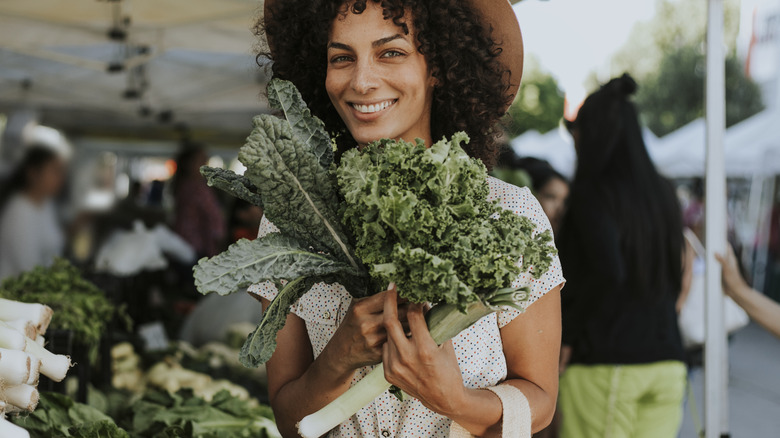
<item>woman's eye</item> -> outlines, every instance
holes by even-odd
[[[386,58],[393,58],[401,56],[404,56],[404,53],[396,50],[390,50],[386,52],[384,52],[381,56],[381,57]]]
[[[338,55],[340,56],[335,56],[332,58],[331,59],[331,63],[334,64],[346,62],[347,62],[351,59],[348,56],[344,55]]]

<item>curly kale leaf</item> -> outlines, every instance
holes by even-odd
[[[272,79],[267,86],[267,96],[271,109],[283,111],[284,119],[289,123],[294,135],[317,157],[322,168],[327,170],[333,161],[333,148],[329,137],[324,127],[324,123],[318,118],[312,115],[309,109],[296,88],[290,82],[278,79]]]
[[[304,276],[311,277],[320,277],[324,275],[360,275],[357,271],[348,264],[337,260],[328,255],[314,252],[297,239],[277,233],[273,233],[255,240],[242,239],[232,245],[224,252],[214,257],[201,259],[194,270],[195,285],[200,292],[205,294],[214,292],[223,295],[228,295],[252,284],[267,281],[276,281],[292,279]]]
[[[209,186],[215,187],[252,204],[261,207],[263,206],[262,198],[257,191],[257,187],[246,177],[237,174],[228,169],[216,168],[203,165],[200,169],[201,174],[205,177]]]
[[[361,151],[353,150],[345,153],[336,172],[339,188],[345,201],[343,222],[355,236],[356,253],[369,267],[372,280],[378,284],[396,283],[401,296],[412,301],[455,304],[463,311],[471,303],[481,299],[489,300],[497,291],[507,289],[521,273],[529,270],[537,276],[547,271],[553,250],[549,233],[536,235],[530,220],[503,209],[496,202],[488,201],[487,169],[477,160],[469,158],[459,145],[469,139],[464,133],[457,133],[449,140],[444,139],[426,149],[421,141],[410,143],[404,141],[384,140],[372,143]]]

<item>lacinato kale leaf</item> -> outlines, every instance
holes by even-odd
[[[245,175],[259,190],[263,199],[265,216],[284,234],[297,237],[319,251],[327,252],[337,259],[350,263],[356,269],[360,268],[359,262],[354,256],[337,214],[338,194],[327,172],[319,163],[318,159],[309,147],[295,136],[289,122],[269,115],[262,115],[254,118],[254,129],[239,153],[239,159],[247,168]]]
[[[255,240],[242,239],[232,245],[224,252],[214,257],[201,259],[194,273],[196,287],[203,293],[215,292],[221,295],[226,295],[255,283],[260,279],[274,282],[297,278],[302,276],[317,277],[339,274],[357,276],[360,272],[347,263],[335,259],[329,255],[312,251],[304,243],[292,237],[278,233],[272,233]]]
[[[323,169],[328,170],[333,160],[333,146],[321,120],[312,114],[296,88],[290,82],[274,79],[267,85],[267,96],[271,108],[282,112],[284,118],[289,124],[294,134],[317,158]]]
[[[205,177],[209,186],[215,187],[259,207],[263,206],[262,200],[261,196],[257,193],[257,188],[245,176],[236,174],[231,170],[206,166],[202,166],[200,169],[201,174]]]

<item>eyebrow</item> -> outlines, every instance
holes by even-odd
[[[399,39],[405,38],[400,33],[394,35],[378,39],[371,44],[373,48],[380,47],[394,40]],[[346,44],[338,42],[330,42],[327,47],[330,49],[331,48],[351,51],[355,50],[352,47]]]

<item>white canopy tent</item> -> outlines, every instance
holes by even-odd
[[[22,109],[34,110],[43,123],[62,129],[73,136],[105,136],[138,139],[174,139],[185,125],[196,139],[214,144],[239,144],[250,128],[252,115],[268,111],[260,94],[267,76],[255,63],[253,49],[258,42],[249,29],[263,4],[255,0],[159,0],[155,1],[37,0],[3,0],[0,4],[0,111],[9,113]]]

